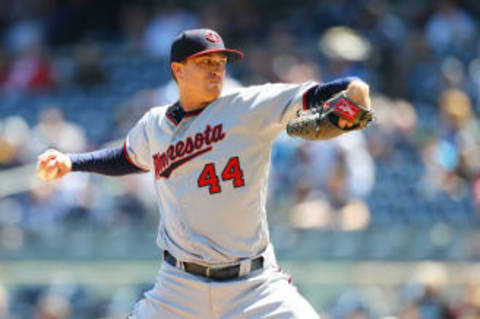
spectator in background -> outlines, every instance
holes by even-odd
[[[0,167],[8,167],[15,166],[26,163],[30,160],[31,153],[30,153],[32,146],[30,142],[32,138],[30,128],[25,120],[19,116],[10,116],[0,121]]]
[[[34,145],[39,151],[49,147],[57,147],[65,149],[69,152],[74,152],[85,151],[87,147],[87,140],[83,128],[71,122],[65,120],[62,110],[56,106],[52,106],[41,111],[39,115],[38,124],[33,129],[32,134],[35,140]]]
[[[388,162],[395,153],[406,147],[412,152],[416,152],[417,134],[419,122],[418,115],[414,107],[411,103],[404,100],[393,100],[382,94],[377,94],[372,97],[372,101],[376,107],[376,121],[371,129],[374,133],[368,131],[368,139],[369,149],[377,160]]]
[[[443,125],[440,130],[440,138],[453,144],[457,150],[459,158],[458,164],[459,174],[470,180],[477,174],[480,168],[480,151],[477,149],[480,142],[480,129],[478,120],[473,110],[471,99],[465,92],[457,89],[448,89],[440,96],[440,102],[442,121]]]
[[[141,184],[148,178],[144,176],[126,176],[122,178],[122,192],[113,197],[113,203],[114,205],[113,210],[116,212],[111,216],[110,225],[116,225],[128,227],[137,226],[143,226],[155,223],[156,216],[152,214],[152,216],[148,216],[148,211],[144,201],[145,194],[141,191],[148,192],[153,198],[153,193],[150,189],[146,190],[144,185]]]
[[[70,318],[71,308],[70,301],[66,298],[60,295],[47,293],[40,297],[39,301],[38,301],[33,319],[66,319]]]
[[[274,57],[273,53],[258,46],[254,46],[248,49],[249,53],[248,57],[246,58],[246,62],[245,68],[246,68],[244,80],[246,83],[257,84],[267,82],[272,82],[279,81],[275,73],[273,66]]]
[[[39,13],[34,11],[36,11],[35,5],[30,6],[13,3],[13,7],[7,8],[11,10],[9,13],[11,21],[6,27],[4,35],[4,44],[7,51],[17,55],[18,55],[30,50],[35,47],[42,47],[45,39],[44,21],[41,19],[29,18]]]
[[[125,43],[127,47],[135,52],[142,51],[143,47],[142,41],[144,32],[148,22],[147,15],[147,8],[141,5],[131,3],[133,4],[127,4],[122,8],[121,15],[124,39]]]
[[[201,21],[200,25],[201,24],[209,25],[214,26],[218,30],[224,30],[228,29],[232,27],[231,22],[225,14],[227,11],[225,7],[228,5],[223,2],[215,2],[211,1],[213,2],[208,2],[202,3],[199,9],[198,7],[199,13],[199,17]]]
[[[198,26],[198,21],[195,14],[179,6],[178,7],[174,1],[169,1],[165,4],[159,5],[154,10],[156,14],[147,26],[145,31],[144,40],[144,47],[147,53],[153,56],[168,59],[170,52],[170,45],[176,36],[184,30],[192,29]]]
[[[474,318],[480,318],[480,284],[477,278],[477,282],[472,281],[470,284],[465,287],[462,298],[461,302],[455,310],[459,318],[465,319]]]
[[[263,11],[258,1],[226,0],[222,10],[225,16],[227,22],[226,26],[228,29],[227,33],[229,33],[234,42],[237,37],[241,37],[248,42],[258,40],[259,36],[263,36],[263,33],[273,21],[269,15],[270,13],[275,12],[273,9],[274,7],[265,3],[263,5]],[[280,5],[274,9],[276,9],[276,10],[280,9]],[[242,12],[242,14],[238,14],[238,12]]]
[[[475,37],[477,33],[475,23],[470,14],[456,5],[454,1],[450,0],[443,0],[436,2],[437,7],[435,12],[426,23],[425,36],[428,44],[437,54],[444,55],[450,53],[463,54],[467,53],[468,49],[472,49]]]
[[[342,292],[335,301],[330,312],[332,314],[332,318],[353,319],[366,319],[371,317],[370,310],[364,300],[362,295],[357,291],[353,288],[349,288]]]
[[[45,53],[44,49],[38,42],[28,46],[16,57],[12,63],[4,84],[3,89],[7,92],[19,92],[44,90],[52,88],[54,83],[54,70],[49,58]]]
[[[466,196],[468,192],[468,186],[474,179],[480,171],[480,151],[478,148],[480,141],[480,128],[476,117],[472,109],[471,100],[463,91],[456,89],[448,89],[440,96],[441,125],[438,130],[438,135],[432,139],[423,152],[423,158],[426,171],[426,175],[424,181],[428,189],[434,192],[438,190],[446,192],[450,197],[458,199]]]
[[[446,289],[451,284],[448,269],[445,265],[439,263],[429,262],[419,264],[409,271],[411,277],[408,284],[403,287],[402,295],[405,304],[399,317],[403,319],[441,319],[456,318],[446,297]]]
[[[78,46],[75,51],[75,69],[73,77],[73,82],[85,88],[90,88],[97,85],[104,83],[106,81],[107,77],[100,65],[101,54],[100,49],[97,45],[91,44],[84,44]]]
[[[351,3],[347,0],[328,0],[324,1],[317,1],[315,10],[316,16],[315,22],[318,26],[318,27],[323,29],[335,25],[340,25],[344,24],[344,21],[353,21],[355,18],[358,12],[355,11],[356,7],[351,5]]]
[[[318,48],[323,54],[327,58],[326,62],[326,66],[324,74],[325,80],[329,80],[333,78],[353,75],[365,79],[369,79],[369,74],[364,66],[361,62],[370,58],[372,51],[371,42],[359,33],[350,28],[341,26],[328,29],[323,33],[318,42]]]
[[[33,232],[33,233],[45,235],[49,242],[58,241],[57,235],[61,227],[60,220],[66,215],[70,208],[71,207],[66,204],[64,199],[60,200],[57,192],[58,184],[48,185],[37,180],[32,184],[34,184],[28,195],[23,201],[26,208],[22,215],[22,225],[24,230]]]
[[[367,32],[369,39],[377,52],[371,59],[370,63],[378,63],[378,72],[375,76],[380,76],[375,85],[377,91],[381,91],[394,98],[404,97],[405,85],[407,73],[405,66],[405,55],[407,51],[406,43],[409,35],[407,25],[408,22],[400,17],[398,12],[393,9],[393,4],[387,0],[375,0],[370,2],[367,6],[372,16],[372,20],[371,32]],[[390,80],[392,74],[395,74],[395,81]],[[409,3],[410,8],[413,3]]]
[[[441,94],[441,78],[442,80],[440,69],[433,58],[433,53],[431,49],[427,44],[424,35],[418,29],[410,32],[407,45],[407,52],[403,62],[405,70],[407,68],[407,77],[408,81],[405,81],[406,90],[403,95],[410,100],[408,101],[420,102],[437,103],[436,98]]]
[[[298,61],[294,58],[295,63],[289,67],[286,71],[281,73],[280,80],[289,83],[300,83],[305,81],[308,79],[315,79],[320,82],[322,77],[321,72],[319,65],[315,63],[307,60],[303,61]],[[288,63],[292,60],[284,60],[284,63]]]
[[[418,310],[418,317],[424,319],[444,319],[455,318],[454,314],[451,311],[447,302],[442,298],[441,293],[438,287],[430,285],[426,285],[424,288],[424,292],[422,296],[415,302]]]
[[[362,134],[353,134],[348,138],[339,137],[338,141],[319,143],[304,142],[298,149],[298,155],[290,165],[291,169],[292,186],[296,191],[295,205],[290,209],[290,219],[295,228],[319,228],[347,230],[355,230],[362,229],[368,226],[370,218],[370,211],[364,200],[373,188],[375,171],[373,160],[366,147],[365,141]]]

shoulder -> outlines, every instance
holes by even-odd
[[[227,92],[221,96],[221,99],[227,101],[239,99],[246,100],[250,99],[270,91],[276,84],[270,83],[264,83],[266,84],[247,86],[249,87],[244,87],[232,89]]]
[[[154,106],[149,109],[143,116],[144,121],[145,120],[150,121],[160,120],[165,117],[166,114],[168,109],[171,105],[164,105],[162,106]]]
[[[223,97],[234,96],[239,96],[253,94],[256,92],[261,92],[275,84],[273,83],[263,83],[265,84],[249,85],[251,86],[240,87],[228,90],[229,91],[222,95]]]
[[[276,98],[276,97],[284,95],[295,95],[299,93],[303,93],[312,87],[319,84],[313,80],[308,82],[298,83],[267,83],[259,85],[255,85],[236,89],[230,91],[222,96],[221,98],[229,102],[233,100],[260,100]]]
[[[154,123],[158,123],[162,121],[162,120],[166,115],[168,109],[170,105],[165,105],[163,106],[157,106],[151,107],[148,111],[144,113],[142,117],[139,119],[137,124],[146,127],[151,127]]]
[[[277,93],[294,89],[309,88],[315,85],[318,85],[318,82],[312,81],[300,83],[271,83],[269,82],[264,84],[258,85],[254,85],[246,87],[238,88],[230,91],[223,96],[236,95],[246,95],[265,92],[273,93]]]
[[[151,107],[149,111],[146,114],[153,117],[161,117],[165,116],[166,113],[171,104],[167,104],[169,105],[157,106],[155,106]]]

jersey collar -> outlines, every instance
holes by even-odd
[[[177,100],[177,102],[168,107],[166,114],[167,118],[175,125],[179,124],[183,118],[186,118],[200,114],[205,108],[200,109],[186,112],[181,106],[179,102]]]

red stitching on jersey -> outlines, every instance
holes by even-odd
[[[126,149],[126,141],[124,141],[123,148],[123,152],[125,157],[129,163],[130,163],[139,169],[145,172],[147,172],[150,170],[147,170],[139,166],[132,160],[128,154],[128,153]]]

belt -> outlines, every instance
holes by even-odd
[[[183,269],[187,272],[195,275],[211,279],[215,281],[225,281],[234,279],[240,277],[240,264],[219,268],[213,268],[189,262],[179,262],[175,257],[165,250],[163,256],[164,254],[164,260],[171,265]],[[259,256],[252,260],[251,261],[250,273],[263,268],[264,260],[263,256]],[[246,273],[241,275],[246,275]]]

